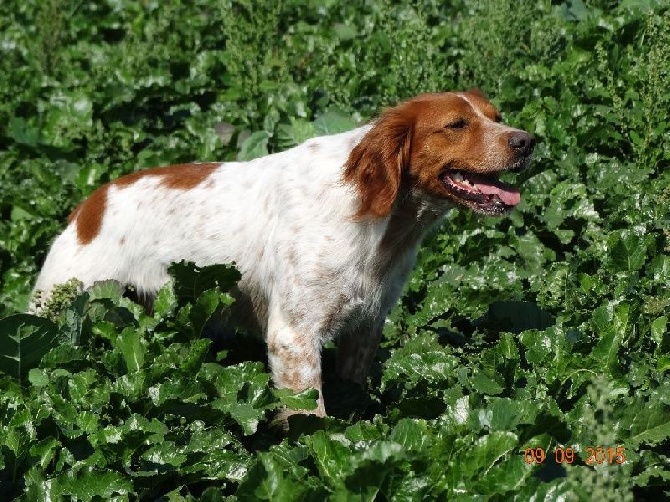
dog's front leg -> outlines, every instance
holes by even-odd
[[[275,311],[270,316],[267,335],[269,364],[276,388],[287,388],[297,392],[312,388],[320,391],[316,409],[312,410],[297,411],[296,413],[313,414],[321,417],[326,416],[324,401],[322,393],[321,368],[321,340],[318,334],[305,327],[296,327],[286,320],[279,312]],[[285,419],[292,412],[286,412],[282,414]]]
[[[351,332],[342,333],[338,338],[337,343],[337,365],[336,370],[339,377],[345,380],[349,380],[365,387],[369,369],[375,357],[382,335],[382,321],[374,325],[369,330],[361,329],[355,330]]]

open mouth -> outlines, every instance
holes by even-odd
[[[479,174],[463,171],[451,170],[443,174],[442,181],[446,189],[460,202],[483,214],[498,215],[506,213],[520,202],[520,191],[516,188],[498,180],[499,173]]]

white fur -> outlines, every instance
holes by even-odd
[[[360,128],[350,132],[311,140],[292,149],[244,163],[236,162],[223,163],[199,185],[188,190],[163,187],[160,176],[144,176],[129,186],[110,185],[102,228],[98,236],[88,245],[78,243],[75,218],[55,241],[34,288],[48,293],[53,286],[76,276],[87,287],[100,280],[113,279],[134,285],[140,292],[155,293],[168,279],[167,268],[170,263],[184,259],[203,265],[234,261],[250,282],[269,285],[275,282],[277,273],[286,274],[286,252],[295,245],[296,232],[310,237],[300,244],[298,253],[306,262],[300,274],[309,274],[311,258],[324,246],[323,237],[334,232],[332,221],[341,222],[352,230],[360,226],[346,221],[354,211],[355,197],[352,189],[341,183],[341,170],[353,141],[359,140],[367,128]],[[336,238],[342,246],[351,245],[351,231],[340,231]],[[309,143],[319,144],[319,155],[310,154]],[[266,259],[258,261],[258,250],[266,250]],[[330,254],[325,259],[337,261],[338,257]]]

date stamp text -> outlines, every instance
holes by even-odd
[[[560,464],[572,464],[582,458],[584,463],[589,466],[598,465],[620,465],[626,463],[625,448],[622,446],[588,446],[583,449],[583,455],[578,455],[574,447],[567,446],[565,447],[556,447],[547,452],[541,447],[530,447],[525,449],[524,454],[524,461],[528,464],[543,464],[547,459],[547,455],[553,454],[555,463]]]

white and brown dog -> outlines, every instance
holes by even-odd
[[[348,132],[311,139],[289,150],[246,162],[188,164],[136,172],[101,187],[75,209],[64,232],[54,242],[35,287],[46,299],[54,286],[76,276],[87,288],[98,280],[115,279],[150,297],[168,281],[169,263],[186,259],[200,265],[235,262],[242,274],[239,305],[250,307],[248,312],[266,336],[270,368],[276,386],[298,391],[313,387],[321,391],[321,348],[328,339],[338,340],[338,375],[363,384],[378,345],[385,316],[397,300],[414,263],[419,244],[429,228],[456,203],[487,215],[502,215],[520,202],[520,191],[497,180],[500,172],[521,170],[529,164],[535,141],[530,134],[501,124],[499,113],[479,91],[423,94],[385,111],[375,122]],[[326,415],[322,396],[314,413]]]

